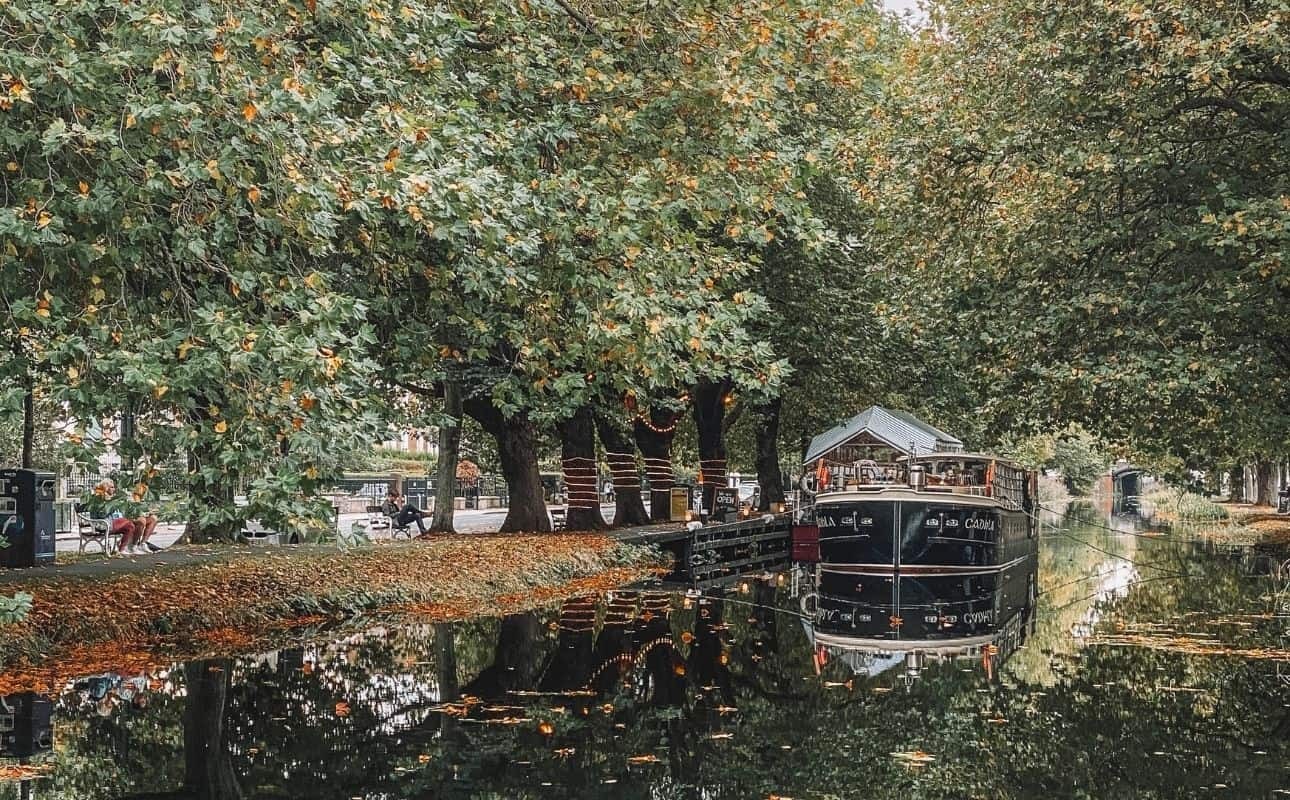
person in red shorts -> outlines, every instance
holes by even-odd
[[[107,519],[111,533],[120,537],[117,553],[131,555],[144,554],[158,549],[147,541],[156,530],[157,517],[143,508],[139,497],[127,496],[119,492],[113,479],[105,479],[96,485],[87,504],[93,516]]]

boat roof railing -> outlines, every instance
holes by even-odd
[[[1025,469],[1021,465],[1009,458],[987,453],[968,453],[934,452],[912,456],[903,456],[897,459],[898,463],[918,463],[932,461],[994,462],[1018,469]]]

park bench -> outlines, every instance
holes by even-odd
[[[390,528],[393,522],[392,518],[386,515],[383,510],[383,506],[378,504],[370,504],[366,506],[368,530],[385,529]]]
[[[395,517],[385,514],[382,505],[367,505],[366,510],[368,517],[367,530],[372,531],[379,529],[390,530],[391,538],[396,539],[401,536],[412,539],[412,523],[400,524]]]

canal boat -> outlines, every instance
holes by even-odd
[[[845,481],[829,480],[821,469],[807,530],[818,542],[806,571],[808,590],[802,601],[812,643],[824,653],[846,654],[855,667],[884,670],[902,663],[915,672],[926,658],[1004,654],[1026,637],[1037,591],[1037,475],[995,455],[954,452],[901,457],[891,464],[857,463],[844,470]]]

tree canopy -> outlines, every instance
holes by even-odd
[[[1287,140],[1287,50],[1280,3],[1138,5],[1127,0],[931,2],[925,24],[910,28],[868,3],[688,1],[634,9],[597,1],[415,4],[304,0],[283,5],[78,2],[11,5],[0,11],[0,188],[0,371],[5,419],[35,418],[37,405],[80,424],[67,454],[84,462],[109,445],[121,452],[140,492],[178,452],[186,456],[190,514],[198,537],[227,537],[248,514],[308,529],[324,510],[314,497],[345,456],[396,428],[440,422],[445,383],[465,387],[465,412],[496,437],[507,478],[536,477],[536,450],[570,420],[592,414],[620,450],[630,423],[719,399],[732,413],[695,415],[720,430],[747,419],[759,472],[770,473],[809,436],[873,401],[909,408],[983,447],[1080,422],[1118,452],[1147,454],[1205,468],[1284,455],[1287,447]],[[700,430],[700,457],[724,456]]]

